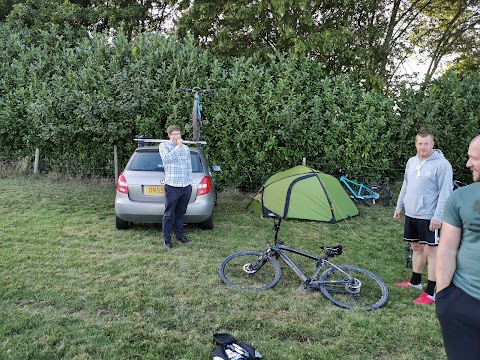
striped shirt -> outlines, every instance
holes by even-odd
[[[182,145],[182,147],[178,147],[170,141],[159,144],[159,152],[162,159],[165,173],[165,184],[175,187],[185,187],[192,184],[192,167],[189,147],[186,145]]]

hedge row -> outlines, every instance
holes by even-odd
[[[436,80],[424,91],[410,89],[404,84],[399,86],[395,96],[365,90],[345,76],[330,77],[323,75],[322,64],[308,59],[298,60],[288,56],[272,56],[268,63],[256,63],[250,58],[220,60],[194,46],[193,42],[180,42],[172,36],[167,38],[160,35],[142,34],[130,42],[120,32],[113,39],[102,34],[74,42],[52,31],[32,33],[0,25],[0,160],[32,156],[36,147],[41,149],[45,161],[60,170],[67,164],[75,163],[80,173],[95,175],[92,164],[105,163],[105,168],[112,173],[112,145],[118,144],[121,164],[125,164],[135,145],[132,139],[138,133],[164,138],[166,126],[173,123],[187,125],[193,96],[177,90],[182,87],[200,86],[219,90],[203,97],[204,111],[210,123],[201,131],[208,143],[206,150],[212,162],[223,167],[219,180],[223,185],[240,186],[245,183],[260,183],[268,175],[301,163],[304,156],[313,167],[332,173],[339,167],[346,168],[352,177],[366,172],[373,178],[401,176],[407,158],[414,153],[413,137],[419,128],[426,127],[435,133],[438,147],[442,149],[457,171],[462,171],[469,139],[478,134],[480,114],[480,78],[477,73],[461,78],[449,73]]]

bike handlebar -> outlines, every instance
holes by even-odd
[[[180,88],[179,91],[183,91],[195,93],[202,94],[211,93],[216,91],[218,89],[202,89],[199,87],[195,87],[193,88]]]

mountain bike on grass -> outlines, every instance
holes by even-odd
[[[208,121],[206,118],[202,117],[202,112],[201,95],[209,93],[216,91],[216,89],[202,89],[199,87],[192,88],[182,88],[178,90],[183,91],[194,93],[194,97],[192,113],[191,118],[191,125],[193,128],[193,140],[198,142],[200,135],[200,126],[206,125]]]
[[[338,172],[340,177],[339,180],[342,185],[352,199],[356,202],[361,202],[367,206],[380,206],[385,207],[390,204],[391,196],[390,191],[384,186],[380,184],[372,184],[367,186],[361,183],[358,183],[346,177],[345,172],[340,168]]]
[[[283,245],[283,241],[278,238],[282,218],[272,213],[267,216],[274,220],[274,244],[270,244],[264,252],[250,251],[244,251],[232,254],[224,259],[219,269],[220,278],[227,286],[246,291],[261,291],[273,288],[279,281],[281,277],[281,268],[277,260],[279,259],[289,266],[302,281],[301,287],[306,291],[320,291],[325,297],[336,305],[348,309],[375,310],[385,305],[388,298],[388,290],[385,284],[377,275],[370,271],[359,267],[347,265],[335,265],[327,259],[342,255],[342,245],[320,247],[325,253],[321,256],[316,256]],[[302,270],[288,257],[287,252],[302,256],[316,262],[316,268],[310,277],[306,276]]]

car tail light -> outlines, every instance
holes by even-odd
[[[211,190],[211,185],[212,185],[210,176],[204,176],[198,186],[197,191],[197,196],[204,195],[210,192]]]
[[[125,194],[128,194],[128,184],[125,177],[123,173],[119,176],[116,188],[117,190],[118,191]]]

